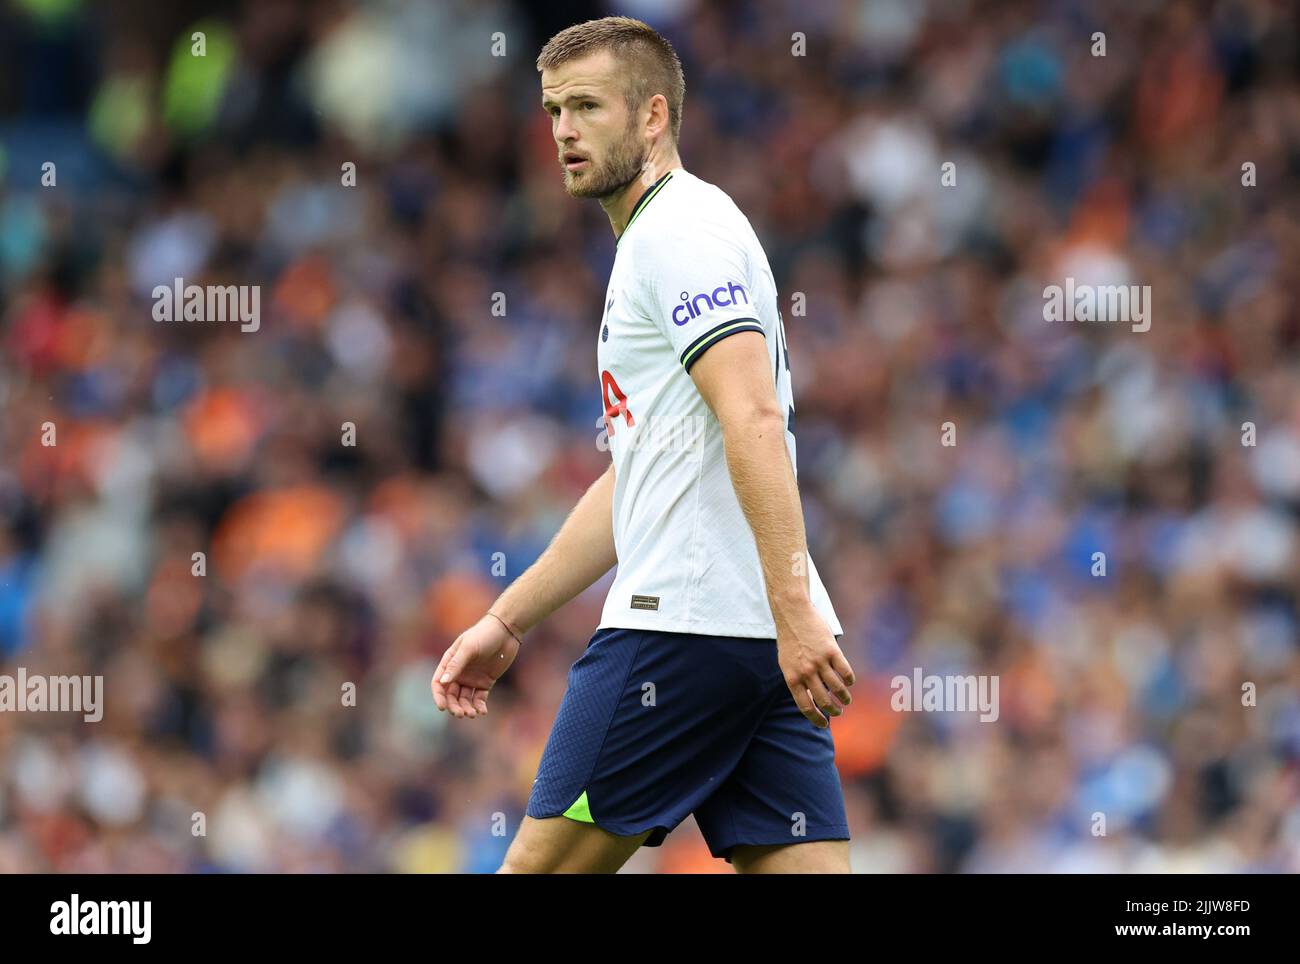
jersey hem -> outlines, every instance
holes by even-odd
[[[727,637],[775,640],[776,636],[775,624],[746,623],[742,624],[703,620],[671,619],[654,622],[633,618],[613,622],[602,619],[596,629],[625,629],[641,631],[653,631]],[[836,637],[844,635],[842,629],[838,629],[828,620],[828,626]]]

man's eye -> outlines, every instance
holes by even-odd
[[[583,109],[594,109],[598,106],[593,102],[584,102],[582,105]]]

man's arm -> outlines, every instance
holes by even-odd
[[[438,708],[460,719],[473,719],[488,713],[487,697],[498,679],[510,668],[519,651],[519,637],[556,609],[588,587],[617,563],[613,537],[612,505],[615,474],[612,466],[588,488],[540,558],[505,590],[479,621],[459,635],[443,654],[431,681],[432,694]]]
[[[822,714],[841,715],[854,677],[830,630],[811,602],[805,530],[796,479],[785,441],[785,420],[776,396],[764,337],[753,331],[741,331],[713,344],[690,368],[691,378],[720,423],[728,469],[739,502],[753,532],[777,633],[779,659],[789,687],[805,716],[818,726],[830,725]]]
[[[613,532],[612,510],[615,473],[612,464],[588,489],[572,510],[542,555],[500,595],[489,611],[505,622],[516,635],[521,636],[550,614],[590,586],[617,564]]]

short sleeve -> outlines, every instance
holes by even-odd
[[[737,241],[717,231],[712,231],[696,223],[691,234],[653,239],[643,247],[651,248],[644,262],[645,309],[668,339],[686,371],[711,347],[726,337],[744,331],[763,332],[749,279],[747,253]]]

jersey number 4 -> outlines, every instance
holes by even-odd
[[[635,426],[635,420],[629,408],[626,396],[608,370],[601,370],[601,386],[605,410],[604,414],[607,431],[611,437],[615,434],[614,419],[622,416],[629,427]],[[774,379],[779,386],[781,369],[785,370],[787,381],[790,377],[789,357],[782,316],[778,313],[779,322],[776,366],[774,372]],[[788,407],[787,413],[786,430],[792,434],[794,430],[794,409],[792,401]]]
[[[611,373],[604,369],[601,373],[601,381],[602,393],[605,406],[605,422],[608,435],[612,437],[615,433],[613,422],[616,417],[623,416],[629,428],[635,425],[635,420],[628,406],[626,396],[620,388]]]

